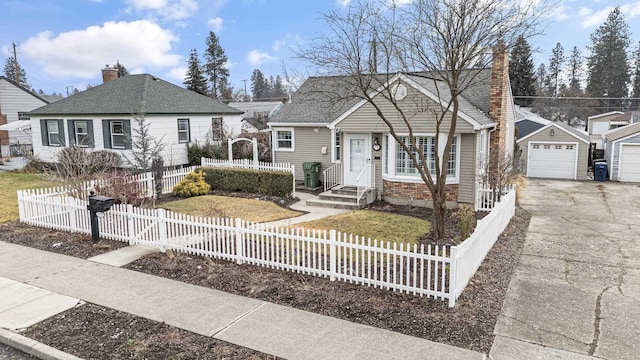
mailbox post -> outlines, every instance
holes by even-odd
[[[102,196],[96,196],[94,191],[90,191],[89,200],[89,204],[87,208],[90,212],[91,229],[92,241],[95,245],[99,240],[99,230],[98,217],[104,216],[104,212],[108,211],[114,203],[114,199],[110,197]]]

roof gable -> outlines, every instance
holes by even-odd
[[[52,102],[31,91],[20,86],[14,81],[4,76],[0,76],[0,81],[5,81],[23,92],[44,102],[48,104],[48,103]]]
[[[211,98],[180,87],[148,74],[127,75],[34,110],[29,114],[34,115],[119,114],[242,114],[240,110],[230,107]]]
[[[564,123],[560,122],[552,122],[545,126],[544,126],[517,140],[518,143],[522,142],[531,137],[552,127],[564,132],[577,139],[583,142],[588,144],[590,143],[588,134],[579,130],[575,129]]]

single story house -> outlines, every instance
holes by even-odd
[[[232,102],[227,105],[240,110],[243,111],[241,127],[242,131],[251,133],[268,130],[267,121],[282,108],[283,103],[279,101],[247,101],[245,102]]]
[[[0,75],[0,156],[17,156],[30,151],[32,142],[31,125],[29,118],[26,114],[30,111],[50,103],[51,101],[44,97],[36,94],[20,86],[12,80]]]
[[[583,180],[587,180],[587,172],[589,148],[589,137],[585,132],[576,129],[562,122],[549,122],[548,124],[540,127],[536,130],[518,139],[517,143],[522,152],[520,156],[523,162],[522,167],[526,172],[526,177]]]
[[[397,204],[411,204],[417,206],[431,206],[431,195],[406,153],[391,134],[388,126],[382,121],[372,103],[351,97],[334,100],[345,92],[345,82],[354,77],[335,76],[309,77],[292,98],[268,123],[272,131],[273,159],[277,162],[291,162],[296,167],[296,181],[304,180],[303,162],[320,162],[322,172],[320,180],[338,188],[366,188],[374,191],[386,201]],[[447,202],[451,207],[461,203],[475,204],[479,196],[477,189],[490,149],[500,150],[511,156],[514,144],[515,118],[508,74],[508,50],[504,46],[495,48],[492,69],[467,69],[477,77],[459,98],[459,116],[451,149],[447,175]],[[406,138],[409,130],[392,104],[397,103],[411,118],[411,125],[418,142],[423,144],[423,153],[427,159],[434,159],[434,151],[442,154],[446,133],[437,134],[435,118],[449,99],[449,88],[434,74],[385,74],[387,80],[372,95],[377,106],[390,120],[395,131],[400,136]],[[441,129],[449,129],[450,117],[446,116]],[[435,136],[439,136],[440,149],[435,149]],[[386,90],[391,91],[394,101],[382,93]],[[435,165],[430,171],[435,174]],[[331,94],[329,99],[323,94]]]
[[[180,166],[188,163],[187,145],[191,143],[211,141],[226,142],[228,135],[240,132],[241,111],[228,106],[211,98],[172,84],[149,74],[129,75],[118,78],[117,71],[113,74],[113,68],[108,67],[102,71],[105,83],[48,105],[36,109],[27,114],[30,116],[34,142],[34,153],[44,161],[55,162],[57,153],[64,147],[75,145],[100,150],[111,150],[131,159],[133,143],[136,137],[137,119],[143,118],[149,129],[149,135],[154,137],[164,145],[161,155],[166,166]]]
[[[595,144],[595,149],[599,150],[603,149],[602,135],[613,129],[627,125],[631,122],[629,118],[630,113],[626,113],[619,111],[613,111],[605,113],[591,116],[587,118],[587,130],[590,140],[590,142]]]
[[[626,126],[614,129],[604,134],[603,137],[605,158],[608,164],[609,176],[610,180],[614,181],[629,182],[640,182],[640,112],[635,112],[633,118],[634,122]]]

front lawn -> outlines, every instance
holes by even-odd
[[[12,172],[0,172],[0,205],[0,223],[19,220],[17,196],[16,190],[49,187],[56,186],[60,184],[51,181],[41,174],[36,174]]]
[[[205,195],[164,203],[160,207],[173,211],[194,216],[234,218],[240,218],[248,221],[260,223],[273,221],[290,218],[302,215],[301,212],[294,211],[283,208],[269,201],[211,195]]]
[[[429,232],[430,228],[430,224],[428,221],[409,216],[395,214],[369,210],[358,210],[313,221],[297,224],[291,227],[299,227],[311,229],[330,230],[334,229],[343,232],[374,240],[411,244],[417,244],[420,237]]]

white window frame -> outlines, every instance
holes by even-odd
[[[396,171],[397,142],[390,134],[383,137],[388,147],[388,153],[383,160],[385,164],[383,171],[383,178],[392,181],[398,181],[416,183],[423,183],[418,171],[414,174],[397,174]],[[451,175],[447,175],[446,184],[455,184],[459,183],[460,167],[461,141],[461,136],[457,133],[454,138],[456,144],[455,159],[450,157],[450,161],[453,160],[455,165],[455,176]],[[441,149],[437,151],[441,152],[444,147],[447,134],[441,134],[439,145]],[[429,137],[433,138],[436,134],[415,134],[416,137]],[[399,134],[400,138],[409,134]]]
[[[89,128],[88,121],[86,120],[74,120],[73,127],[74,125],[75,141],[76,146],[83,147],[89,147],[88,140],[89,142]],[[84,123],[86,132],[80,132],[77,125],[82,123]],[[84,141],[80,141],[79,135],[83,136],[85,137]]]
[[[46,122],[47,136],[48,146],[53,146],[60,147],[62,144],[60,137],[59,121],[57,120],[47,120]],[[56,135],[58,140],[55,144],[52,140],[52,135]],[[56,129],[55,133],[51,128],[52,128],[51,124],[55,124]]]
[[[278,128],[273,130],[274,137],[273,141],[275,151],[283,151],[294,152],[295,150],[295,133],[294,128]],[[290,147],[281,147],[279,141],[280,143],[279,134],[279,133],[283,132],[290,132],[291,136],[291,139],[284,139],[281,141],[288,141],[292,144],[291,145]]]
[[[120,120],[111,120],[109,123],[111,142],[111,148],[114,149],[126,149],[126,137],[124,125],[124,121]],[[118,137],[121,136],[123,145],[121,146],[116,146],[114,141],[115,137]],[[116,124],[119,123],[121,127],[122,131],[122,133],[115,133],[114,130],[114,125]]]
[[[177,119],[178,133],[178,142],[181,143],[189,143],[190,141],[190,120],[187,118],[179,118],[181,119]],[[181,129],[181,122],[182,124],[186,123],[186,129]],[[186,139],[181,139],[181,135],[183,135],[186,134]]]

